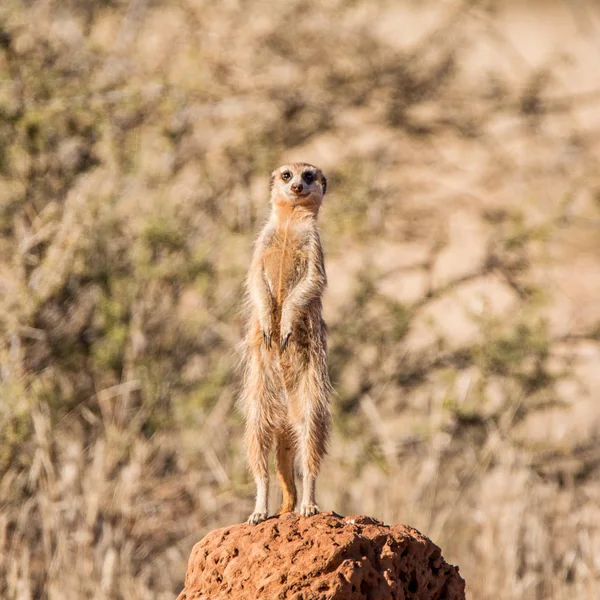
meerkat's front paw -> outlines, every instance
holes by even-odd
[[[281,344],[280,348],[282,353],[286,348],[291,335],[293,331],[289,330],[281,336]]]
[[[272,345],[273,334],[270,320],[267,318],[263,318],[259,320],[260,328],[262,335],[264,345],[267,349],[271,349]]]
[[[319,507],[315,504],[302,504],[300,508],[300,514],[305,517],[311,517],[319,513],[320,512]]]
[[[280,349],[282,353],[285,350],[292,335],[293,331],[293,324],[294,320],[291,311],[284,306],[282,311],[282,315],[280,325]]]
[[[265,346],[267,349],[271,349],[272,345],[272,332],[263,330],[262,332],[263,338],[263,342]]]

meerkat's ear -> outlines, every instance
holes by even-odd
[[[277,171],[273,171],[270,176],[269,189],[269,190],[271,193],[274,185],[274,182]]]
[[[322,174],[321,175],[321,181],[322,185],[323,195],[325,195],[327,187],[327,181],[326,177]]]

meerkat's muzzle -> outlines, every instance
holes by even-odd
[[[290,187],[293,193],[297,194],[298,195],[302,194],[302,193],[304,189],[303,185],[300,181],[299,183],[292,183]]]

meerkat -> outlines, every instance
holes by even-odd
[[[253,256],[246,280],[247,301],[249,316],[243,348],[244,375],[240,400],[246,418],[246,437],[249,465],[256,481],[256,505],[247,522],[255,525],[268,517],[269,453],[275,444],[276,467],[283,494],[282,504],[276,514],[295,511],[297,500],[294,472],[297,454],[302,472],[302,499],[299,512],[307,518],[319,512],[315,497],[316,478],[328,443],[331,417],[329,403],[331,388],[327,367],[326,326],[322,318],[322,295],[327,284],[322,248],[317,227],[317,219],[327,184],[325,177],[318,167],[304,163],[294,163],[277,168],[271,175],[270,186],[271,214],[256,242]]]

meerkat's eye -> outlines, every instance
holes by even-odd
[[[309,171],[304,173],[302,177],[307,184],[310,184],[314,182],[315,178],[314,173],[313,173]]]
[[[284,171],[281,175],[282,179],[287,182],[288,181],[292,178],[292,175],[290,171]]]

